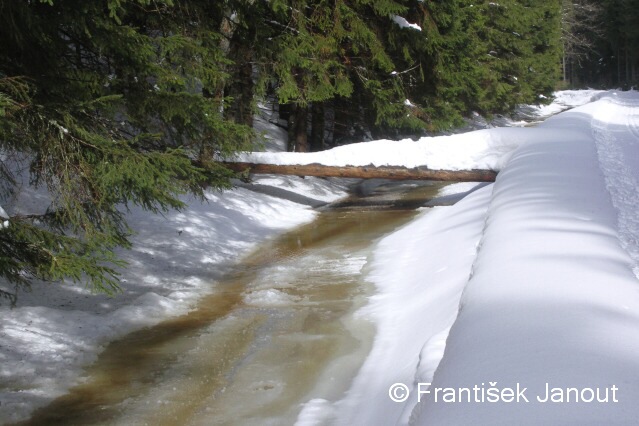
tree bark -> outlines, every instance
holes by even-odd
[[[225,117],[239,124],[244,124],[252,128],[253,120],[253,94],[254,90],[252,57],[253,53],[251,46],[234,43],[232,45],[232,55],[237,65],[237,76],[229,86],[226,95],[232,97],[233,99]]]
[[[292,153],[295,149],[295,140],[297,120],[297,106],[294,104],[286,104],[286,110],[288,115],[287,120],[287,133],[288,137],[287,144],[287,151]],[[280,111],[282,111],[282,107],[280,107]]]
[[[325,119],[324,104],[320,102],[315,102],[312,106],[312,117],[311,142],[310,147],[312,152],[322,151],[324,147]]]
[[[309,152],[309,148],[307,130],[308,111],[308,107],[299,105],[297,105],[295,113],[294,139],[294,150],[297,152]]]
[[[230,162],[225,162],[224,165],[228,168],[235,171],[248,171],[255,174],[275,174],[305,176],[359,178],[367,179],[376,178],[398,180],[420,180],[449,181],[494,182],[498,172],[490,170],[462,170],[458,171],[444,170],[434,170],[423,167],[411,168],[387,166],[376,167],[372,166],[351,166],[339,167],[316,164],[304,165],[282,165]]]

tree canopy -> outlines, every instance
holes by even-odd
[[[228,187],[231,173],[209,161],[211,153],[227,155],[249,145],[252,129],[225,119],[219,112],[226,100],[215,95],[228,78],[223,68],[228,61],[220,50],[219,23],[223,12],[204,1],[165,2],[112,0],[102,2],[66,1],[19,1],[0,1],[0,138],[2,153],[0,172],[3,177],[3,205],[11,197],[24,177],[47,193],[51,204],[38,214],[7,210],[10,220],[0,231],[0,275],[16,285],[27,284],[31,278],[84,280],[95,289],[108,292],[116,288],[116,265],[121,263],[111,252],[115,246],[129,246],[129,231],[123,217],[128,205],[139,205],[154,212],[183,207],[178,195],[188,192],[201,195],[202,186]]]
[[[447,129],[461,123],[462,117],[473,111],[488,114],[511,111],[519,103],[533,103],[550,96],[556,85],[560,70],[560,32],[561,6],[555,1],[529,2],[518,0],[500,2],[453,0],[445,2],[428,0],[367,1],[361,0],[318,1],[281,1],[265,3],[271,7],[265,11],[274,32],[262,37],[258,63],[267,64],[259,72],[282,104],[290,105],[294,111],[289,130],[294,127],[298,135],[291,135],[292,148],[304,151],[310,147],[303,138],[315,131],[307,129],[307,124],[317,125],[323,133],[327,119],[316,121],[315,114],[324,116],[327,109],[342,119],[328,123],[334,127],[339,125],[359,140],[365,137],[391,137]]]
[[[128,207],[137,205],[156,213],[183,206],[179,196],[186,193],[202,195],[202,187],[228,188],[234,174],[217,161],[249,147],[257,139],[251,124],[258,100],[271,99],[288,122],[289,150],[319,150],[335,144],[381,137],[398,137],[450,129],[471,113],[509,113],[517,104],[541,102],[557,87],[563,65],[564,78],[636,83],[637,0],[606,0],[600,7],[589,10],[590,1],[561,2],[553,0],[446,0],[226,0],[213,2],[201,0],[105,0],[90,2],[78,0],[0,0],[0,194],[0,276],[17,286],[27,285],[31,279],[84,281],[100,292],[116,290],[118,260],[112,249],[130,245],[125,215]],[[22,211],[10,203],[23,182],[47,195],[48,205],[38,212]],[[600,30],[591,36],[579,21],[588,9]],[[580,63],[591,63],[589,74],[578,69]],[[4,286],[0,294],[13,299],[14,293]]]

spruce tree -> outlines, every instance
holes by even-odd
[[[263,95],[271,88],[289,118],[289,148],[303,151],[322,148],[325,127],[346,136],[346,140],[363,140],[367,138],[400,137],[428,130],[434,131],[462,124],[462,117],[474,111],[486,114],[511,111],[516,105],[525,102],[536,102],[554,89],[559,69],[560,4],[551,0],[536,3],[514,0],[499,2],[456,0],[445,2],[430,0],[388,0],[372,2],[361,0],[273,0],[260,13],[262,24],[254,23],[260,41],[253,55],[260,82],[258,94]]]
[[[497,2],[475,2],[474,6],[477,19],[472,28],[481,46],[478,52],[477,60],[481,69],[482,97],[478,106],[478,110],[485,113],[498,112],[503,113],[512,111],[516,105],[524,103],[535,103],[550,96],[558,81],[560,68],[560,31],[561,9],[559,3],[553,0],[538,1],[518,0],[508,0]]]
[[[293,111],[289,125],[291,132],[292,147],[303,151],[309,148],[307,137],[309,121],[315,128],[323,126],[318,116],[308,120],[309,115],[323,115],[322,111],[329,103],[333,108],[347,99],[357,100],[356,109],[363,109],[357,117],[371,127],[418,127],[406,113],[404,89],[391,76],[395,66],[386,49],[383,39],[384,26],[392,25],[392,16],[406,12],[407,8],[399,2],[390,0],[372,2],[360,0],[327,1],[323,0],[304,0],[290,1],[280,0],[269,2],[275,23],[274,30],[276,34],[268,38],[268,49],[260,62],[268,65],[262,69],[263,81],[272,85],[281,104],[288,104]],[[317,129],[310,132],[315,135],[315,147],[322,131]]]
[[[117,289],[117,266],[123,263],[112,254],[116,246],[128,247],[130,231],[123,216],[129,206],[136,205],[154,212],[183,207],[179,194],[189,193],[202,194],[202,187],[228,188],[231,173],[213,161],[212,154],[227,156],[250,143],[252,130],[224,119],[219,112],[226,100],[215,95],[228,77],[222,68],[229,62],[220,49],[219,25],[223,14],[219,7],[207,1],[155,2],[144,0],[109,0],[101,3],[70,0],[13,1],[0,0],[0,148],[2,152],[0,171],[5,179],[0,201],[8,216],[0,230],[0,276],[16,287],[25,286],[34,278],[56,281],[66,278],[87,283],[94,290],[111,292]],[[12,209],[8,202],[17,187],[16,157],[27,163],[29,184],[47,191],[50,201],[46,211],[33,213]],[[15,301],[15,292],[4,286],[0,294]]]
[[[395,26],[389,28],[387,42],[398,68],[395,78],[404,87],[412,104],[411,113],[422,122],[422,126],[431,131],[441,130],[461,124],[462,117],[469,112],[479,96],[479,75],[476,64],[477,46],[468,23],[472,21],[463,1],[454,0],[449,2],[427,1],[412,1],[407,16],[411,22],[416,22],[421,26],[421,31],[410,30]]]

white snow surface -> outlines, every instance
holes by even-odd
[[[466,284],[482,231],[486,208],[491,195],[492,186],[486,186],[463,199],[454,207],[438,207],[422,212],[418,219],[382,240],[376,248],[370,278],[381,290],[361,312],[374,320],[378,327],[372,351],[359,373],[347,397],[338,403],[338,423],[345,425],[367,424],[376,425],[394,424],[401,418],[410,414],[410,408],[416,401],[408,401],[405,405],[392,402],[388,396],[388,388],[395,383],[404,383],[410,386],[416,381],[429,381],[441,356],[442,344],[456,316],[459,298]]]
[[[496,424],[554,423],[547,419],[576,423],[619,423],[638,418],[637,350],[639,346],[639,284],[632,270],[639,262],[637,210],[639,97],[634,93],[560,92],[557,99],[563,109],[600,99],[592,104],[563,113],[534,129],[488,129],[460,135],[399,141],[378,141],[351,145],[316,154],[260,153],[243,154],[242,160],[285,164],[374,165],[422,166],[438,169],[488,168],[501,171],[495,185],[462,184],[442,192],[443,198],[476,190],[454,206],[425,210],[418,219],[380,242],[369,270],[378,292],[360,314],[376,322],[378,331],[372,351],[347,395],[340,401],[311,400],[299,418],[301,424]],[[113,298],[94,294],[78,285],[35,283],[33,293],[21,293],[17,308],[0,307],[0,423],[18,421],[76,384],[82,368],[93,361],[105,344],[129,332],[189,311],[201,296],[216,291],[216,282],[236,261],[267,237],[313,219],[310,201],[332,201],[344,195],[344,188],[319,179],[264,177],[256,181],[259,190],[242,187],[226,193],[207,192],[208,203],[187,198],[187,209],[158,216],[134,209],[127,218],[136,232],[133,250],[121,253],[131,266],[123,273],[123,294]],[[548,381],[557,386],[619,386],[619,404],[466,404],[416,403],[416,383],[432,381],[434,386],[471,386],[491,381],[507,387],[518,381],[531,390]],[[414,392],[405,403],[392,403],[388,397],[388,386],[402,381]],[[274,306],[282,302],[281,294],[255,294],[246,303],[266,300]],[[26,191],[25,203],[41,207],[43,195]],[[267,141],[268,150],[282,146],[277,136]],[[274,129],[264,118],[257,125]],[[21,207],[2,205],[9,213]]]
[[[9,217],[1,205],[0,206],[0,230],[9,226],[9,222],[8,221]]]
[[[420,31],[422,31],[422,28],[417,24],[412,23],[408,22],[405,18],[395,15],[393,15],[392,18],[394,23],[398,25],[402,28],[406,28],[415,30]]]
[[[460,403],[453,405],[427,399],[413,413],[416,424],[635,424],[638,414],[639,385],[635,379],[639,366],[636,355],[639,348],[639,283],[631,270],[638,265],[631,257],[637,246],[637,230],[626,217],[637,217],[637,157],[624,156],[612,151],[631,152],[637,143],[637,126],[629,117],[636,116],[639,106],[639,97],[634,93],[628,95],[615,95],[548,120],[543,127],[555,132],[517,151],[495,185],[472,275],[460,302],[460,311],[448,339],[445,353],[431,387],[468,387],[493,382],[500,388],[513,387],[518,383],[529,390],[530,403]],[[618,387],[617,401],[599,402],[544,402],[546,382],[552,388],[600,389]],[[623,190],[610,192],[611,183],[623,183]]]
[[[434,137],[425,137],[418,140],[406,139],[398,141],[380,140],[345,145],[325,151],[310,153],[283,153],[261,152],[245,153],[238,155],[238,161],[285,165],[298,165],[319,164],[331,166],[396,166],[413,167],[424,166],[438,170],[501,169],[514,149],[524,141],[521,134],[510,128],[496,128],[455,135]]]
[[[566,110],[584,105],[598,99],[599,96],[606,96],[609,92],[601,90],[594,90],[569,90],[557,92],[554,97],[553,102],[547,105],[538,105],[532,107],[538,116],[546,118]]]
[[[473,193],[452,207],[436,208],[381,241],[375,252],[370,277],[380,291],[360,314],[369,316],[377,323],[378,332],[371,352],[346,397],[330,406],[334,413],[329,422],[319,416],[314,424],[309,419],[314,410],[303,411],[305,424],[442,425],[636,424],[639,413],[639,357],[639,254],[639,92],[599,93],[592,103],[555,116],[536,128],[511,129],[512,136],[523,142],[500,172],[496,182]],[[405,402],[391,402],[388,389],[398,382],[407,386],[395,396],[409,395]],[[505,398],[489,403],[487,389],[505,390]],[[509,401],[508,389],[523,390],[524,398]],[[547,386],[555,396],[544,403]],[[576,389],[567,403],[567,388]],[[447,400],[442,397],[445,388],[452,392]],[[575,402],[577,392],[585,401]]]

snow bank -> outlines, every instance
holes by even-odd
[[[334,148],[326,151],[311,153],[289,153],[257,152],[239,154],[236,161],[283,165],[306,165],[314,163],[331,166],[394,166],[413,167],[424,166],[436,170],[461,170],[480,169],[501,170],[508,160],[515,148],[529,140],[529,133],[507,128],[492,128],[447,136],[423,137],[416,141],[408,139],[398,141],[381,140],[351,144]],[[531,107],[532,111],[528,113],[536,117],[546,117],[564,110],[585,104],[607,92],[590,90],[588,91],[565,91],[556,93],[556,98],[550,105]],[[508,125],[512,126],[517,124],[509,120]]]
[[[345,399],[337,403],[337,424],[495,425],[554,424],[635,424],[638,414],[639,385],[634,378],[639,367],[639,283],[633,271],[639,264],[639,229],[637,218],[639,207],[639,94],[601,94],[598,101],[551,118],[537,129],[511,129],[510,135],[521,143],[492,186],[481,189],[452,207],[434,210],[382,241],[376,250],[372,276],[380,292],[367,311],[377,321],[379,332],[371,353]],[[564,402],[544,401],[547,387],[563,389]],[[486,391],[507,389],[498,402],[488,402]],[[599,389],[601,402],[574,402],[576,392],[587,400]],[[524,398],[508,401],[508,388],[523,392]],[[565,402],[567,388],[574,388],[571,402]],[[403,385],[389,396],[389,388],[397,382]],[[443,389],[448,389],[448,399],[443,399]],[[390,396],[403,401],[392,402]]]
[[[599,97],[604,96],[610,92],[602,90],[566,90],[566,91],[555,92],[553,102],[547,105],[531,106],[537,116],[546,118],[572,108],[578,107],[589,103],[598,100]]]
[[[351,144],[320,152],[310,153],[245,153],[238,156],[237,161],[285,165],[303,165],[315,163],[332,166],[400,166],[409,167],[426,166],[432,169],[447,170],[487,169],[500,170],[512,152],[522,141],[514,138],[509,129],[487,129],[458,135],[422,138],[417,141],[406,139],[398,141],[381,140]]]
[[[519,382],[530,402],[469,402],[447,403],[428,398],[414,412],[417,424],[633,424],[638,414],[639,384],[633,378],[639,370],[639,283],[632,272],[632,259],[619,241],[626,231],[617,227],[618,213],[636,215],[636,211],[615,210],[599,167],[603,168],[603,175],[622,175],[629,181],[637,178],[629,168],[639,157],[627,158],[628,174],[617,164],[614,171],[597,154],[592,128],[613,127],[618,149],[637,144],[637,126],[626,117],[636,116],[639,100],[635,92],[631,105],[619,106],[617,99],[609,98],[548,120],[544,128],[558,130],[555,137],[543,139],[520,148],[496,182],[487,218],[487,223],[471,278],[463,295],[460,312],[448,339],[445,355],[432,383],[432,388],[465,388],[480,387],[515,388]],[[588,400],[592,390],[610,391],[606,402],[565,402],[544,402],[547,388],[576,388]],[[561,130],[568,127],[581,129],[581,133],[568,138]],[[617,388],[617,402],[613,401],[612,387]],[[638,187],[634,186],[633,200],[637,200]]]

